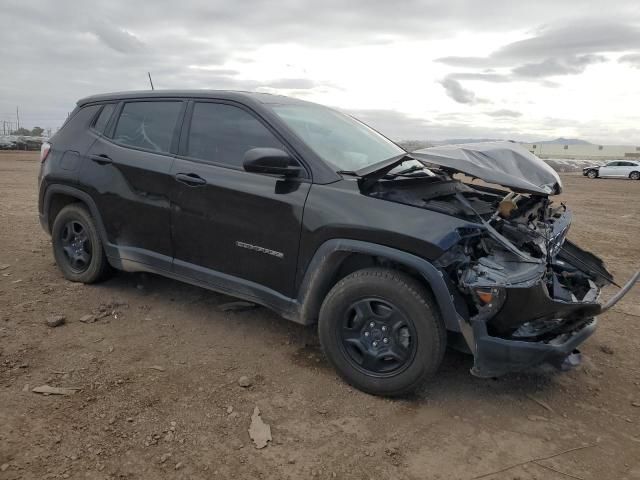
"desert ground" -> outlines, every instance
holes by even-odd
[[[88,286],[66,282],[54,264],[49,237],[41,230],[37,216],[37,153],[3,153],[0,161],[0,479],[78,478],[83,479],[220,479],[235,478],[282,479],[314,478],[323,479],[640,479],[640,288],[636,288],[614,309],[601,317],[598,332],[583,346],[584,364],[564,374],[545,367],[496,379],[476,379],[469,374],[472,358],[449,350],[438,376],[412,398],[391,400],[363,394],[341,381],[323,358],[314,328],[292,324],[263,308],[225,312],[219,307],[234,299],[153,275],[118,273],[104,283]],[[603,258],[621,283],[640,267],[640,182],[621,180],[590,180],[577,174],[564,174],[565,192],[557,201],[566,202],[575,212],[570,238]],[[273,437],[266,448],[256,449],[247,432],[256,406]],[[71,395],[42,395],[31,390],[43,385],[78,389]],[[62,314],[67,322],[55,328],[46,325],[47,318]],[[604,292],[605,299],[617,291],[612,286]]]

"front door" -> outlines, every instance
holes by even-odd
[[[614,162],[610,162],[604,166],[599,168],[599,176],[604,177],[611,177],[622,176],[624,169],[619,165],[623,162],[615,161]]]
[[[242,163],[245,152],[258,147],[286,148],[271,130],[251,112],[239,106],[212,102],[195,102],[190,110],[190,120],[181,145],[181,156],[176,159],[171,172],[174,180],[171,199],[172,205],[172,233],[174,245],[174,272],[180,275],[194,277],[201,281],[227,285],[236,290],[246,288],[248,293],[263,288],[287,297],[292,297],[304,205],[310,186],[308,179],[287,179],[244,171]]]

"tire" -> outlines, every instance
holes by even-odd
[[[417,280],[402,272],[381,268],[367,268],[353,273],[339,281],[331,290],[321,306],[318,329],[321,345],[326,356],[343,379],[355,387],[370,394],[388,396],[399,396],[411,393],[420,388],[439,368],[446,348],[446,332],[438,311],[430,294]]]
[[[65,206],[55,218],[52,228],[52,239],[53,253],[57,264],[66,279],[74,282],[89,283],[94,283],[104,278],[110,269],[94,219],[84,205],[77,203]]]
[[[640,171],[634,171],[630,173],[629,178],[632,180],[640,180]]]
[[[598,177],[598,172],[595,170],[589,170],[587,173],[588,178],[593,179],[594,179]]]

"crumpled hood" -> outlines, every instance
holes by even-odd
[[[425,164],[436,165],[440,167],[481,179],[487,182],[501,185],[517,192],[544,195],[554,195],[562,192],[562,183],[557,173],[545,162],[522,147],[518,144],[504,141],[439,146],[416,150],[409,155]]]

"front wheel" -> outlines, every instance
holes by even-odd
[[[630,173],[629,178],[633,180],[640,180],[640,172],[636,171]]]
[[[350,274],[335,285],[322,304],[319,321],[319,337],[325,354],[341,376],[349,383],[359,389],[372,394],[390,396],[400,396],[415,391],[431,376],[436,372],[442,360],[446,346],[446,335],[444,326],[431,296],[421,283],[403,272],[380,268],[368,268]]]
[[[588,178],[593,179],[597,178],[598,176],[598,175],[597,171],[593,170],[589,170],[587,174]]]

